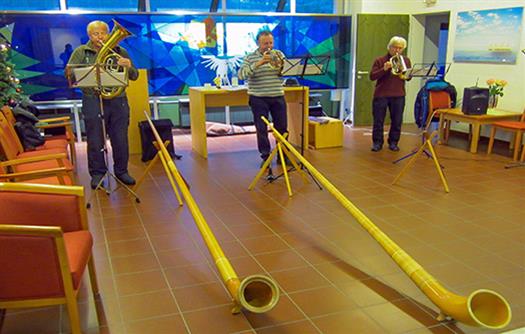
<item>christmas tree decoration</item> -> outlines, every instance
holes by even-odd
[[[11,50],[11,44],[0,34],[0,107],[4,105],[14,106],[18,104],[23,98],[21,94],[22,90],[20,86],[20,80],[17,76],[16,72],[14,72],[14,64],[10,62]]]

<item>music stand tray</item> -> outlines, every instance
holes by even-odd
[[[125,72],[119,72],[111,70],[111,66],[103,64],[85,65],[87,64],[77,64],[75,65],[68,65],[66,70],[69,74],[68,79],[70,87],[79,88],[91,88],[114,87],[128,87],[128,77]]]
[[[451,63],[437,63],[434,62],[430,63],[419,63],[415,64],[407,71],[408,77],[418,77],[423,78],[436,77],[440,75],[444,77],[448,72],[450,68]]]
[[[327,69],[330,56],[312,56],[308,55],[303,57],[285,58],[281,75],[284,76],[298,76],[302,78],[303,76],[318,75],[322,75],[326,74]]]

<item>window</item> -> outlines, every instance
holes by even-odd
[[[23,1],[17,0],[2,0],[2,10],[60,10],[60,4],[59,0],[27,0]]]
[[[229,12],[239,11],[248,12],[259,12],[257,13],[266,12],[290,12],[290,0],[226,0],[226,11]]]
[[[296,0],[296,13],[313,13],[334,14],[334,1],[323,1],[301,0]]]
[[[85,10],[108,11],[138,11],[138,0],[114,0],[110,1],[104,0],[66,0],[67,5],[67,9],[80,10]]]
[[[209,12],[212,4],[216,1],[220,10],[222,0],[180,0],[175,1],[169,0],[150,0],[151,11],[168,11],[179,10],[205,12]]]

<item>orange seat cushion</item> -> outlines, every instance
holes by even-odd
[[[93,244],[93,240],[89,231],[82,230],[79,231],[64,233],[64,239],[71,273],[75,290],[79,287],[86,266],[90,257]]]

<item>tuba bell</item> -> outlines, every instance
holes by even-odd
[[[404,60],[404,58],[401,54],[397,53],[395,54],[397,55],[392,56],[389,61],[390,61],[392,65],[391,72],[394,75],[403,78],[406,73],[408,69]]]
[[[117,65],[118,59],[122,57],[113,49],[123,40],[133,34],[119,24],[116,20],[113,20],[114,26],[106,41],[102,42],[102,46],[98,52],[95,61],[96,64],[102,65],[105,71],[111,74],[111,72],[124,72],[124,78],[128,77],[127,68]],[[126,87],[120,86],[118,87],[104,87],[101,92],[102,99],[111,99],[120,95]]]

